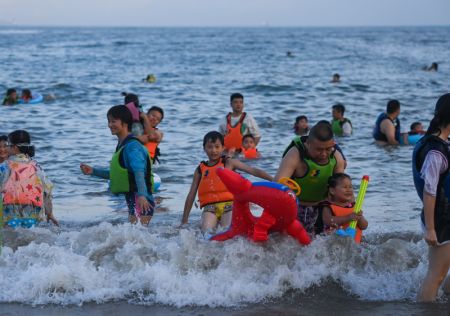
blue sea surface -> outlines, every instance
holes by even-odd
[[[413,186],[411,171],[412,146],[378,147],[370,135],[377,115],[385,109],[388,99],[398,99],[401,103],[400,121],[405,132],[413,121],[421,121],[427,128],[439,95],[450,91],[450,27],[280,28],[57,28],[2,26],[0,30],[0,92],[12,87],[26,89],[54,98],[41,104],[0,107],[0,135],[18,129],[28,129],[36,146],[36,158],[54,184],[54,214],[61,222],[61,229],[46,225],[30,230],[3,231],[4,246],[0,258],[0,302],[33,305],[74,305],[120,301],[141,305],[173,306],[186,313],[186,308],[245,308],[256,312],[254,305],[272,303],[287,311],[301,309],[302,304],[326,300],[337,310],[344,310],[348,304],[358,309],[378,303],[386,304],[388,313],[398,308],[408,314],[419,311],[442,312],[448,309],[446,298],[429,307],[413,303],[427,266],[427,246],[421,239],[419,220],[421,205]],[[260,126],[262,139],[258,148],[264,158],[249,163],[275,175],[282,153],[294,135],[292,128],[296,115],[307,115],[311,125],[322,119],[331,119],[331,105],[342,102],[354,128],[354,136],[336,139],[348,159],[347,169],[357,190],[362,175],[370,175],[370,181],[363,208],[370,227],[365,233],[366,242],[359,248],[346,239],[320,237],[308,247],[302,247],[287,236],[275,235],[263,246],[240,238],[222,243],[200,242],[199,226],[201,211],[193,208],[188,228],[178,229],[186,196],[196,167],[206,156],[201,146],[205,132],[216,130],[229,110],[229,95],[240,91],[245,97],[245,110],[252,114]],[[161,163],[154,168],[162,179],[161,191],[156,195],[159,205],[149,228],[132,226],[126,223],[126,208],[121,198],[108,194],[107,182],[82,175],[79,169],[80,162],[107,167],[117,141],[107,127],[106,112],[113,105],[122,104],[122,91],[138,93],[145,110],[154,105],[164,108],[165,116],[159,127],[164,133]],[[421,68],[434,62],[439,64],[439,72],[424,72]],[[157,79],[152,85],[143,81],[147,74],[154,74]],[[341,75],[341,84],[330,83],[333,72]]]

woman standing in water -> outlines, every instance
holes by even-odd
[[[423,203],[423,209],[421,215],[421,219],[425,240],[429,246],[429,259],[428,270],[418,295],[418,301],[428,302],[435,300],[440,286],[444,282],[443,288],[445,293],[450,294],[450,277],[446,277],[450,267],[450,178],[449,174],[450,168],[450,158],[448,138],[450,134],[450,92],[440,97],[436,104],[435,112],[426,134],[417,144],[413,153],[413,174],[414,182],[417,192]]]

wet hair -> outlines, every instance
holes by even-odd
[[[238,93],[235,93],[231,94],[230,98],[230,102],[231,102],[235,99],[244,99],[244,96],[242,94]]]
[[[332,106],[332,109],[335,110],[341,114],[344,115],[345,111],[345,106],[343,104],[339,103],[336,104]]]
[[[400,107],[400,102],[397,100],[391,100],[387,102],[386,112],[389,114],[391,114],[397,111]]]
[[[6,95],[8,98],[11,94],[16,93],[17,93],[16,89],[12,88],[8,88],[10,89],[7,89]]]
[[[23,130],[15,130],[8,135],[9,144],[17,146],[20,152],[29,156],[30,157],[34,157],[35,153],[35,149],[33,145],[31,145],[31,139],[30,135],[27,131]]]
[[[351,182],[351,178],[348,174],[344,173],[336,173],[334,174],[328,178],[328,189],[331,188],[335,188],[342,180],[346,178],[350,180]]]
[[[322,120],[312,127],[309,134],[309,139],[315,139],[322,142],[328,141],[333,139],[334,136],[332,130],[331,125],[328,121]]]
[[[438,69],[438,63],[434,62],[431,64],[431,65],[430,69],[433,70],[433,69],[437,71]]]
[[[203,141],[203,147],[205,147],[208,141],[209,142],[213,142],[213,143],[219,140],[223,147],[224,143],[224,138],[222,134],[216,131],[210,131],[204,136]]]
[[[123,123],[128,125],[128,131],[131,131],[133,120],[132,115],[130,111],[126,106],[122,105],[117,105],[110,108],[107,113],[107,117],[112,117],[112,118],[121,120],[122,122]]]
[[[148,115],[151,111],[156,111],[160,113],[161,115],[161,121],[163,120],[164,116],[164,112],[162,108],[157,106],[152,106],[147,112]]]
[[[417,127],[423,124],[420,122],[413,122],[410,126],[410,130],[413,130]]]
[[[243,136],[242,139],[242,141],[243,143],[246,138],[250,138],[254,140],[252,141],[256,141],[254,135],[252,134],[247,134]]]
[[[123,92],[121,93],[124,97],[124,103],[125,105],[131,102],[133,102],[134,103],[136,107],[140,107],[139,100],[138,96],[137,95],[132,93]]]
[[[304,115],[300,115],[302,116],[297,116],[295,120],[295,124],[297,124],[300,122],[298,121],[304,120],[308,121],[308,118]]]
[[[440,134],[441,132],[441,128],[446,127],[450,122],[450,92],[441,96],[438,100],[436,104],[435,109],[434,116],[429,125],[426,135],[429,135],[437,133]]]
[[[334,77],[339,79],[340,77],[341,76],[337,73],[334,73],[333,76]]]
[[[5,135],[0,135],[0,142],[3,141],[3,142],[7,142],[8,141],[8,137]]]
[[[32,97],[31,90],[29,89],[23,89],[22,92],[22,96],[26,96],[26,97],[30,98]]]

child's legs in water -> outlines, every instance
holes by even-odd
[[[440,286],[444,280],[449,270],[450,266],[450,242],[440,246],[429,247],[429,259],[428,270],[425,278],[422,284],[418,297],[418,301],[429,302],[435,300]],[[444,285],[444,291],[448,293],[449,282],[448,277]]]
[[[224,202],[219,202],[207,205],[203,208],[202,219],[202,232],[206,232],[215,229],[219,221],[222,227],[227,227],[231,224],[231,219],[232,201],[228,201]]]
[[[137,201],[138,200],[138,196],[135,192],[131,192],[129,193],[125,193],[125,197],[127,204],[129,212],[128,219],[130,223],[135,224],[137,223],[139,218],[142,225],[148,225],[153,215],[153,212],[155,205],[154,201],[147,198],[148,202],[150,203],[152,207],[151,207],[150,211],[146,211],[144,212],[141,210]]]
[[[221,227],[226,228],[227,228],[231,225],[232,215],[232,209],[233,203],[231,202],[227,202],[225,203],[224,203],[222,211],[220,218],[220,223]]]
[[[212,231],[216,228],[218,221],[216,214],[212,212],[208,211],[203,211],[202,216],[202,220],[201,229],[202,233],[204,233]]]

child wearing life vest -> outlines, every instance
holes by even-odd
[[[344,173],[336,173],[329,178],[328,185],[328,198],[326,201],[321,203],[323,227],[324,231],[333,231],[338,228],[347,228],[351,221],[356,220],[357,222],[355,242],[360,243],[363,230],[367,229],[368,223],[362,213],[355,214],[353,210],[354,206],[354,197],[353,188],[350,176]]]
[[[345,106],[339,103],[332,106],[332,118],[331,122],[333,134],[336,136],[351,136],[352,132],[352,124],[350,120],[348,118],[344,117],[345,110]]]
[[[245,159],[256,159],[261,157],[261,156],[256,147],[255,137],[251,134],[248,134],[243,136],[242,147],[241,151]]]
[[[94,168],[84,163],[80,164],[80,168],[83,173],[87,175],[91,175],[106,179],[110,179],[110,191],[115,194],[124,193],[129,211],[128,219],[133,224],[140,220],[141,224],[148,225],[153,215],[155,205],[152,192],[152,183],[151,160],[147,150],[139,140],[131,134],[132,116],[128,108],[122,105],[118,105],[110,108],[107,114],[108,124],[112,134],[117,136],[118,140],[116,151],[111,160],[109,169]]]
[[[188,223],[188,218],[198,190],[200,208],[203,208],[201,229],[206,238],[216,227],[219,223],[222,227],[228,227],[231,222],[231,215],[233,196],[227,189],[215,172],[219,168],[225,168],[233,170],[240,170],[261,178],[272,181],[272,177],[262,170],[251,167],[238,160],[223,156],[224,148],[224,139],[222,134],[216,131],[211,131],[204,136],[203,143],[203,147],[205,152],[208,157],[208,161],[202,161],[195,171],[189,193],[186,198],[181,225]]]
[[[163,132],[157,128],[158,124],[162,121],[164,117],[164,113],[163,109],[157,106],[152,106],[147,112],[146,116],[143,116],[144,135],[138,137],[141,142],[145,144],[146,148],[147,148],[153,163],[155,162],[159,162],[158,156],[160,155],[160,151],[158,147],[159,144],[162,140],[163,136]]]
[[[34,147],[30,142],[30,134],[24,130],[16,130],[8,135],[9,156],[0,169],[0,178],[3,208],[3,223],[11,227],[24,227],[29,228],[42,221],[46,215],[47,221],[51,221],[58,226],[58,221],[54,218],[52,210],[52,191],[53,185],[46,177],[42,169],[32,157],[34,157],[35,151]]]
[[[231,156],[240,151],[242,144],[243,135],[250,134],[254,136],[256,145],[258,144],[261,138],[260,132],[257,124],[254,118],[248,113],[244,112],[244,96],[239,93],[233,93],[230,97],[230,104],[232,111],[226,117],[226,121],[219,126],[219,130],[224,137],[224,146],[227,153]]]

